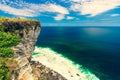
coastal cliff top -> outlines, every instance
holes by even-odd
[[[21,17],[15,18],[11,18],[0,16],[0,23],[7,22],[34,22],[39,23],[40,21],[32,19],[20,18]]]
[[[25,18],[11,18],[0,16],[0,31],[8,32],[12,32],[12,33],[16,31],[16,30],[20,30],[19,31],[19,32],[24,30],[23,29],[27,32],[30,30],[28,29],[32,29],[34,27],[35,30],[37,26],[40,26],[40,21],[38,20],[29,19]],[[18,31],[17,31],[17,32],[18,32]]]
[[[35,42],[38,36],[40,28],[39,29],[40,25],[40,22],[36,20],[27,19],[23,18],[13,18],[1,17],[0,15],[0,80],[11,80],[13,73],[19,66],[19,64],[17,60],[12,57],[16,54],[16,51],[12,48],[15,46],[17,46],[20,42],[24,44],[22,47],[21,48],[19,52],[17,52],[18,54],[22,52],[23,50],[23,46],[26,45],[27,43],[32,44],[36,44],[33,42]],[[27,46],[27,50],[30,46],[31,50],[30,48],[31,52],[34,48],[31,48],[31,46],[30,44],[28,48]],[[23,43],[25,43],[25,39],[26,40],[26,44]],[[25,48],[24,52],[26,50]],[[23,39],[24,41],[22,41]],[[19,48],[18,49],[19,51]]]

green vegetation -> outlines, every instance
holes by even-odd
[[[9,18],[1,16],[0,17],[0,22],[2,22],[9,21],[7,22],[11,21],[10,22],[22,21],[26,21],[28,19],[22,18]]]
[[[0,17],[0,80],[11,80],[10,77],[11,79],[12,71],[16,68],[12,69],[12,67],[16,67],[17,65],[17,63],[13,60],[10,58],[13,56],[14,52],[11,48],[11,47],[17,45],[20,41],[20,39],[16,34],[19,32],[17,31],[16,30],[14,34],[9,32],[4,32],[4,27],[2,26],[2,22],[5,21],[11,20],[10,19],[2,17]],[[15,21],[15,19],[11,19],[14,21]]]
[[[15,60],[8,58],[0,58],[0,80],[12,80],[10,79],[12,75],[13,74],[11,74],[14,69],[15,71],[15,67],[17,67],[17,62]]]
[[[10,47],[15,45],[19,43],[20,40],[19,40],[17,36],[13,35],[11,35],[11,33],[0,32],[0,47]]]
[[[0,65],[1,63],[0,70],[0,80],[10,80],[11,76],[11,72],[8,67],[9,66],[6,66],[5,62],[1,62]]]
[[[15,18],[11,18],[0,16],[0,22],[6,22],[4,21],[11,22],[20,22],[33,21],[38,21],[33,19],[35,18],[19,18],[21,17]]]
[[[5,57],[3,58],[10,57],[13,55],[13,50],[9,48],[0,48],[0,57]]]
[[[4,29],[2,25],[2,23],[0,23],[0,31],[4,31]]]

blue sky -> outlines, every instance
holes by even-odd
[[[120,26],[120,0],[0,0],[0,14],[1,16],[14,17],[23,17],[23,18],[27,17],[36,19],[41,21],[41,25],[44,26]]]

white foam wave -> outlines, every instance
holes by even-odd
[[[40,54],[33,55],[33,59],[31,60],[38,61],[44,65],[54,70],[59,73],[67,79],[70,80],[101,80],[98,78],[88,70],[83,70],[83,69],[80,65],[76,65],[70,60],[64,57],[60,54],[58,54],[58,53],[54,51],[49,48],[36,47],[34,53],[38,53]]]

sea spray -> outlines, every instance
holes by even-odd
[[[44,65],[54,70],[59,73],[67,79],[70,80],[101,80],[98,78],[87,69],[83,69],[81,65],[75,64],[74,62],[58,53],[49,48],[35,47],[35,51],[33,53],[33,59],[31,60],[38,61]]]

